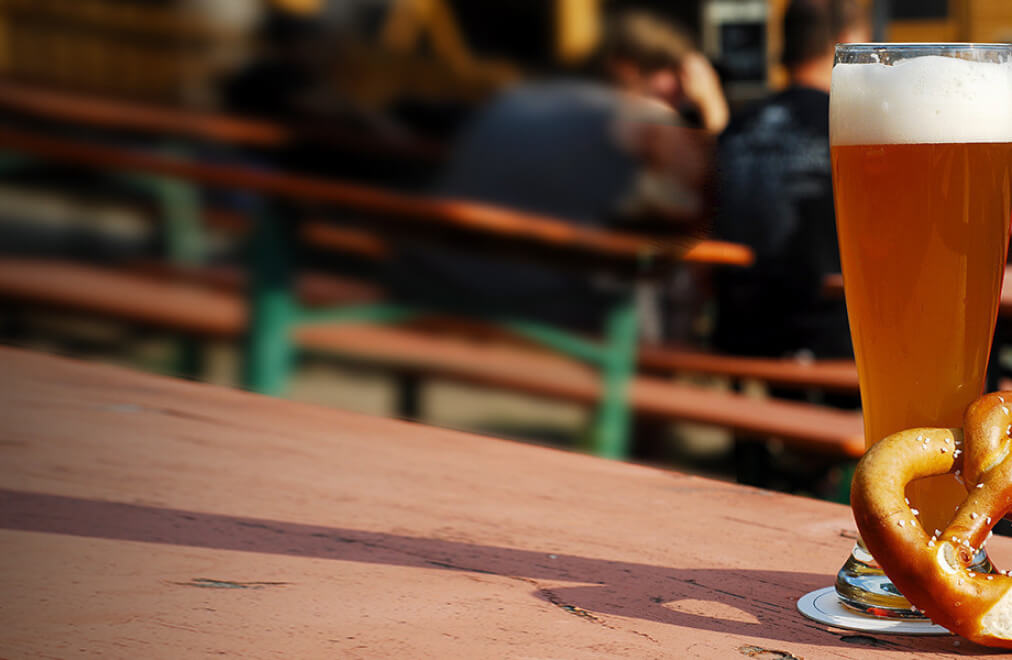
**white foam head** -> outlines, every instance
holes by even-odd
[[[924,56],[902,60],[892,65],[876,63],[838,64],[833,68],[830,116],[830,138],[833,145],[863,144],[982,142],[1012,142],[1012,63],[973,62],[950,57]]]

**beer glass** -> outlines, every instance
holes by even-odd
[[[960,427],[967,406],[982,393],[1005,264],[1010,220],[1010,176],[1012,153],[1012,46],[984,44],[854,44],[837,46],[831,87],[830,136],[836,218],[848,315],[858,369],[867,447],[894,432],[913,427]],[[837,578],[836,592],[845,605],[881,616],[912,617],[919,616],[882,573],[859,541]],[[966,492],[956,476],[946,475],[912,483],[906,494],[928,536],[944,527]],[[992,570],[983,551],[977,557],[982,572]]]

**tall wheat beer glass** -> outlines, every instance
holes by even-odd
[[[1009,237],[1012,154],[1012,46],[973,44],[855,44],[837,46],[831,93],[830,134],[836,216],[848,314],[857,362],[867,446],[897,431],[913,427],[959,427],[966,407],[982,393],[1003,275]],[[837,578],[836,589],[843,603],[872,614],[902,617],[917,616],[859,543]],[[912,483],[907,494],[928,534],[945,526],[966,492],[955,477],[948,475]],[[985,553],[979,553],[980,570],[990,570]]]

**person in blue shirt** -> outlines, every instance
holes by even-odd
[[[611,18],[594,66],[595,77],[562,76],[526,82],[504,91],[483,108],[461,135],[433,193],[440,197],[478,201],[590,227],[621,227],[632,218],[672,217],[672,232],[697,233],[707,206],[702,191],[712,163],[713,135],[725,127],[729,113],[716,73],[682,30],[646,13],[629,12]],[[614,289],[579,273],[432,244],[402,245],[393,268],[392,289],[403,299],[446,306],[458,301],[479,302],[491,312],[503,312],[595,331],[614,300]]]

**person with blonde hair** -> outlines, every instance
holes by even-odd
[[[599,75],[620,89],[662,102],[683,116],[685,120],[715,134],[721,132],[726,126],[729,119],[729,110],[718,76],[704,55],[697,49],[693,38],[682,26],[661,19],[650,13],[632,10],[617,14],[607,24],[601,45],[596,56]]]

